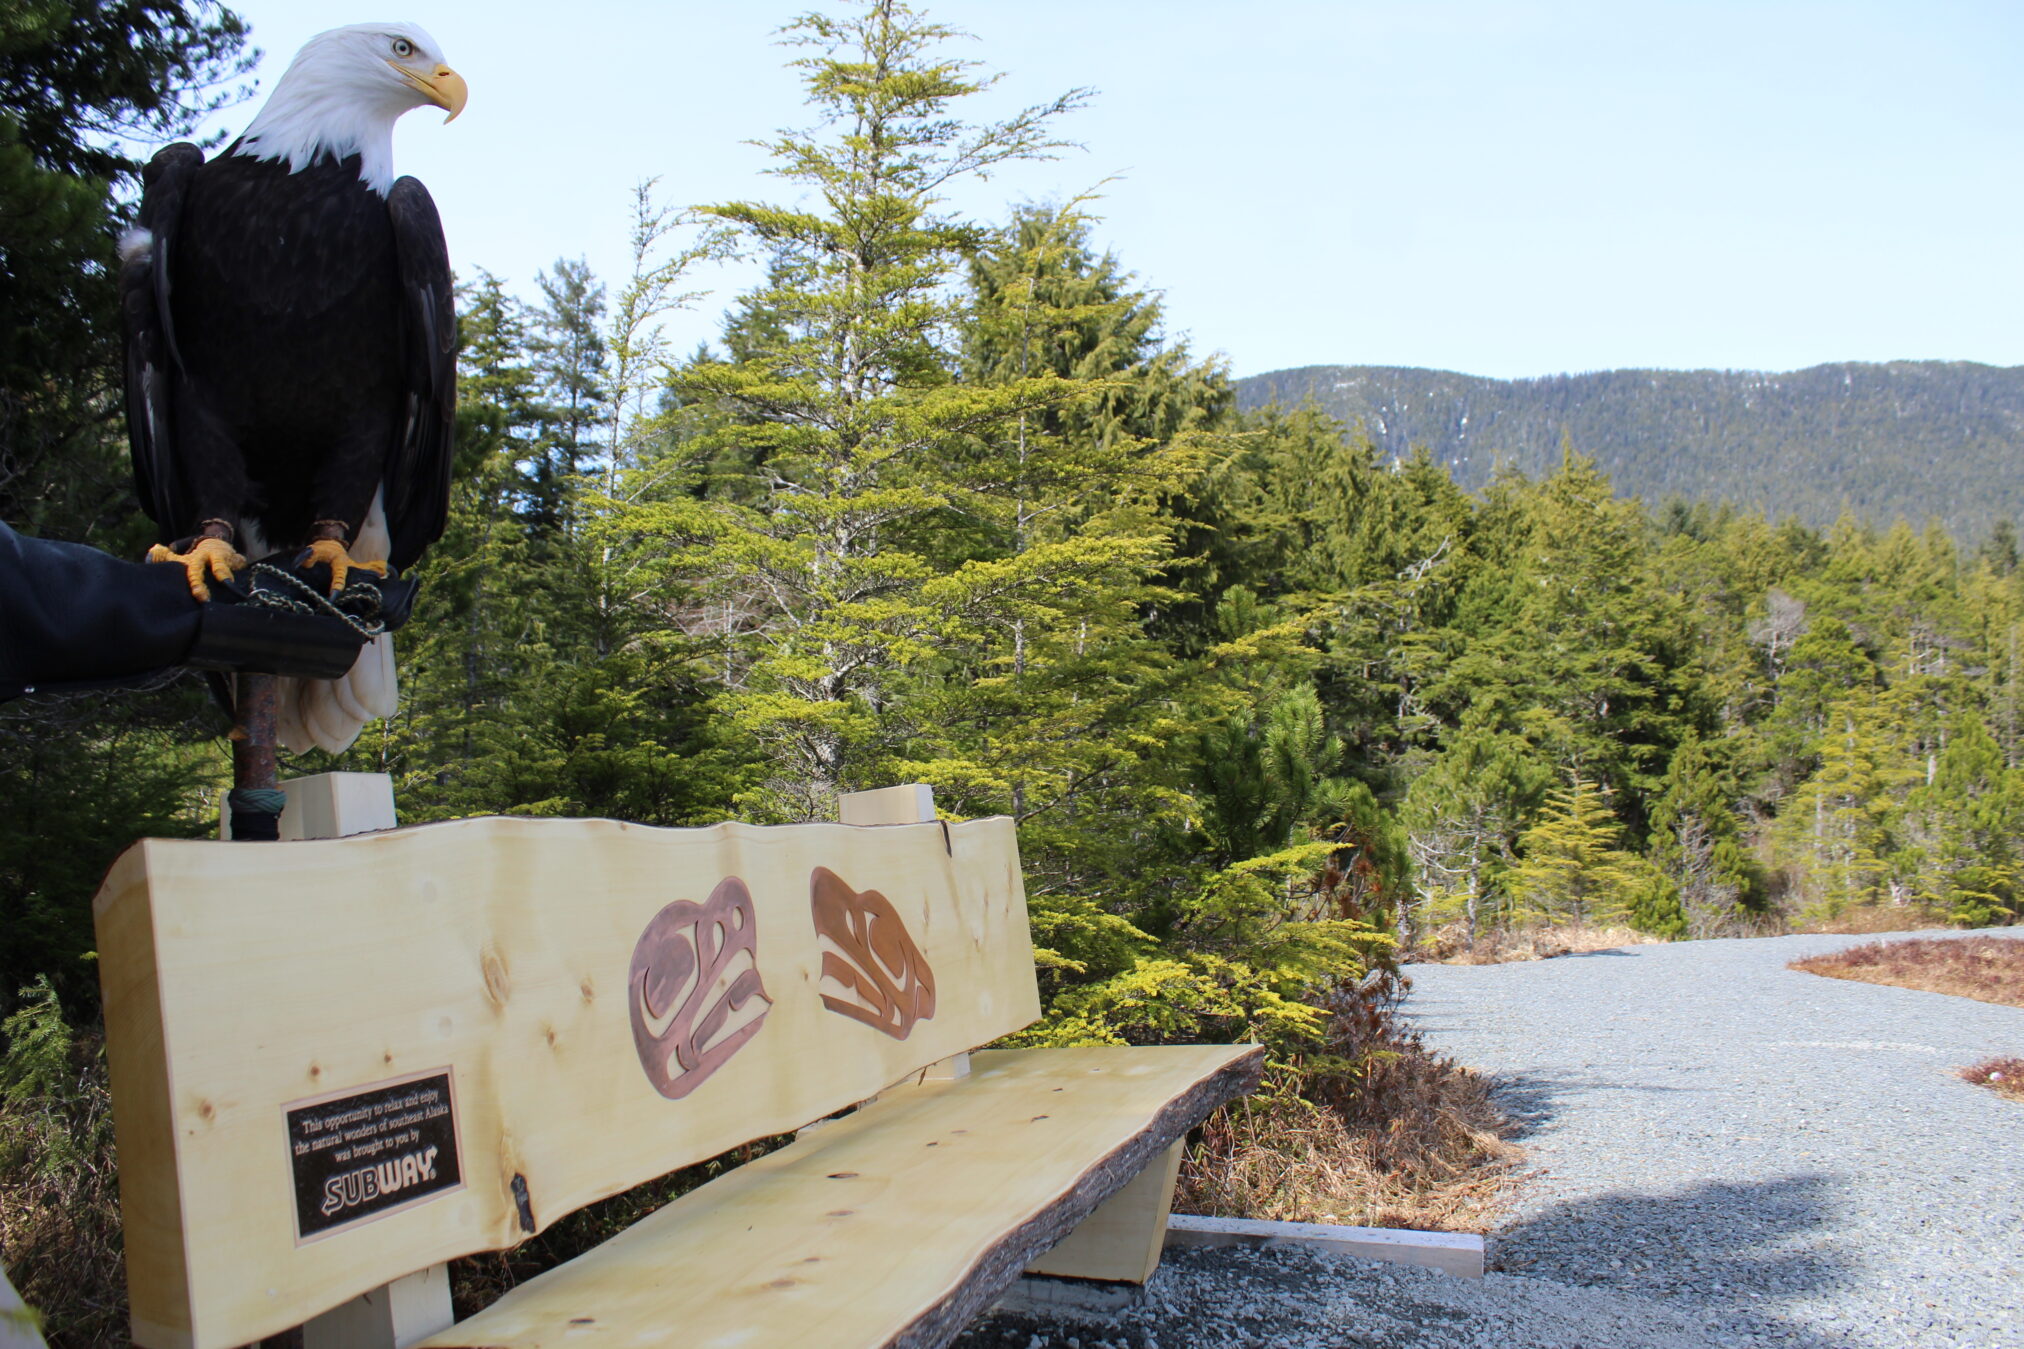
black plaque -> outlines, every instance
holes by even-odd
[[[408,1207],[461,1186],[451,1073],[447,1069],[284,1106],[293,1175],[298,1243]]]

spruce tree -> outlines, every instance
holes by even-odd
[[[1631,920],[1641,897],[1652,887],[1650,866],[1622,847],[1622,828],[1592,782],[1575,773],[1566,787],[1555,789],[1542,816],[1519,840],[1520,858],[1505,879],[1519,921],[1545,920],[1604,925]]]
[[[1829,705],[1824,715],[1825,728],[1813,747],[1819,766],[1785,803],[1776,828],[1780,851],[1794,869],[1800,895],[1815,913],[1832,916],[1850,905],[1889,898],[1893,777],[1901,780],[1909,766],[1892,750],[1882,699],[1872,691],[1859,690]]]
[[[1173,547],[1157,502],[1189,483],[1214,437],[1209,431],[1228,395],[1222,371],[1161,340],[1159,305],[1111,258],[1090,251],[1088,218],[1071,208],[1021,208],[970,262],[966,307],[959,326],[962,379],[973,387],[1027,389],[1034,400],[979,430],[967,455],[947,469],[951,504],[920,537],[923,550],[970,584],[1014,589],[1019,577],[1049,572],[1074,581],[1052,592],[1029,592],[1006,608],[1003,624],[964,624],[945,641],[912,757],[962,813],[1006,812],[1020,820],[1029,874],[1049,896],[1095,893],[1127,912],[1161,889],[1141,864],[1147,850],[1179,828],[1186,812],[1180,756],[1204,672],[1164,648],[1147,630],[1146,617],[1175,598],[1153,575]]]
[[[598,435],[606,420],[609,397],[605,332],[606,289],[583,260],[558,259],[551,270],[535,278],[543,303],[531,315],[530,363],[542,395],[540,453],[530,466],[527,513],[538,530],[552,535],[575,527],[566,507],[577,489],[573,481],[603,449]]]
[[[1523,738],[1466,721],[1430,766],[1415,778],[1400,808],[1411,845],[1415,886],[1430,920],[1439,921],[1460,913],[1465,925],[1465,939],[1472,947],[1479,931],[1502,916],[1498,900],[1504,892],[1499,879],[1513,861],[1522,821],[1531,815],[1552,776]]]
[[[1057,379],[968,387],[955,382],[952,331],[959,316],[949,285],[983,233],[947,212],[949,185],[1013,160],[1048,157],[1061,146],[1050,127],[1083,98],[1078,91],[990,125],[965,123],[951,106],[992,83],[937,49],[956,34],[893,0],[875,0],[837,15],[808,13],[784,30],[819,123],[770,141],[778,175],[812,194],[807,208],[738,201],[704,209],[770,258],[770,280],[747,301],[740,359],[690,364],[674,385],[682,401],[716,407],[724,422],[697,439],[701,457],[751,464],[763,494],[750,501],[681,495],[631,500],[614,518],[643,554],[666,559],[640,580],[659,584],[664,601],[729,615],[727,709],[772,765],[749,807],[762,818],[809,819],[827,814],[836,791],[897,781],[923,710],[913,697],[934,677],[944,644],[1009,620],[1021,604],[1071,599],[1079,576],[1056,555],[1027,556],[1010,565],[947,563],[921,535],[960,504],[950,472],[973,454],[979,435],[1058,396]],[[1129,568],[1142,545],[1126,539],[1112,551]]]
[[[2004,764],[2001,749],[1975,713],[1963,712],[1952,720],[1948,745],[1939,758],[1932,780],[1912,790],[1905,813],[1908,830],[1916,831],[1925,860],[1918,897],[1941,908],[1953,922],[1976,926],[2015,921],[2024,915],[2024,776]]]
[[[1689,936],[1697,938],[1725,935],[1742,916],[1763,906],[1763,886],[1759,870],[1745,843],[1741,821],[1732,807],[1733,789],[1708,745],[1692,735],[1676,749],[1652,812],[1651,857],[1676,889]]]

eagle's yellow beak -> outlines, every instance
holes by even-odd
[[[461,113],[468,99],[468,88],[464,78],[446,65],[438,65],[430,75],[423,75],[390,61],[394,68],[433,103],[448,110],[449,115],[444,122],[453,121]]]

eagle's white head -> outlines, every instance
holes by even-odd
[[[355,153],[361,157],[361,179],[384,196],[393,184],[392,137],[394,122],[409,109],[431,104],[447,109],[452,121],[468,99],[465,81],[444,62],[438,44],[423,29],[411,23],[372,23],[337,28],[312,37],[295,56],[257,116],[242,135],[237,153],[265,160],[286,160],[295,173],[327,153],[338,160]]]

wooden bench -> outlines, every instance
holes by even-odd
[[[752,1140],[801,1132],[794,1142],[694,1190],[618,1236],[423,1342],[426,1346],[944,1344],[1027,1270],[1142,1283],[1157,1262],[1181,1139],[1217,1105],[1255,1086],[1263,1059],[1257,1046],[971,1050],[1029,1025],[1040,1012],[1012,822],[932,822],[665,830],[603,821],[481,819],[337,839],[263,844],[144,840],[115,863],[96,902],[134,1340],[146,1349],[224,1349],[277,1333],[359,1298],[397,1299],[451,1258],[512,1247],[582,1206]],[[847,798],[847,820],[920,819],[925,787]],[[415,1319],[381,1339],[407,1349]]]

